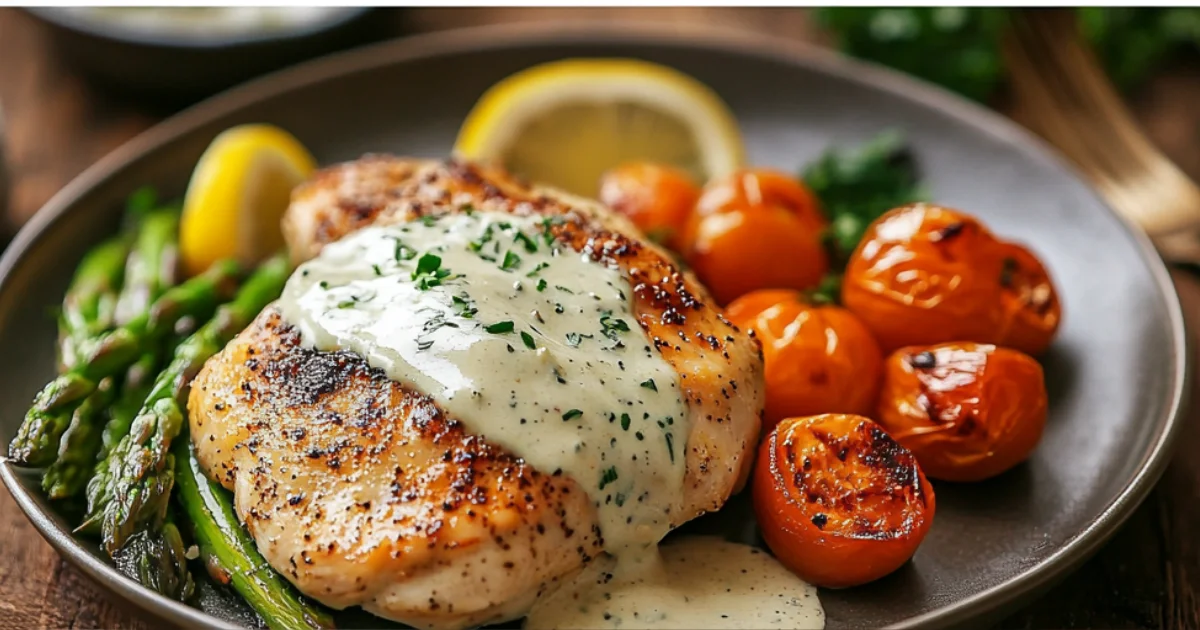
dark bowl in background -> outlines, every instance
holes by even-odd
[[[171,34],[124,28],[106,21],[88,19],[53,6],[24,9],[48,27],[54,44],[67,60],[102,88],[169,106],[188,104],[254,77],[310,58],[383,38],[388,34],[378,11],[370,8],[343,7],[322,21],[295,28],[226,35],[216,34],[178,39]]]

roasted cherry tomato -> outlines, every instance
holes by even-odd
[[[631,162],[607,171],[601,179],[599,198],[602,203],[627,216],[651,239],[678,251],[680,235],[700,195],[700,189],[686,173],[681,170],[670,166],[643,162]]]
[[[1047,414],[1047,397],[1041,365],[1021,352],[986,344],[966,343],[949,343],[927,347],[908,347],[893,353],[886,362],[884,380],[878,405],[877,420],[897,441],[915,454],[929,477],[950,481],[977,481],[1000,474],[1026,459],[1041,437]]]
[[[854,586],[882,577],[904,564],[914,553],[928,531],[935,514],[935,496],[914,455],[891,438],[878,424],[858,415],[828,414],[783,420],[761,445],[754,473],[753,495],[755,512],[764,538],[778,559],[801,578],[819,586],[835,588]]]
[[[761,341],[765,363],[766,397],[766,431],[784,418],[825,413],[870,413],[873,409],[882,370],[883,356],[877,344],[865,326],[850,311],[835,306],[809,304],[796,290],[757,290],[735,300],[725,311],[726,317],[739,328],[752,330]]]
[[[811,192],[796,180],[778,172],[760,169],[739,170],[725,178],[709,182],[687,224],[683,247],[684,258],[721,304],[727,304],[738,297],[755,290],[769,288],[806,289],[816,285],[828,269],[827,255],[820,239],[826,223]]]
[[[886,352],[905,346],[965,340],[1005,344],[1035,353],[1045,348],[1053,335],[1059,316],[1057,297],[1042,265],[1026,249],[997,240],[979,221],[960,212],[926,204],[915,204],[891,210],[871,225],[847,265],[842,287],[842,302],[866,324]]]
[[[1040,354],[1049,346],[1056,331],[1061,317],[1061,308],[1056,291],[1041,261],[1024,247],[1011,243],[1003,243],[1000,248],[1003,255],[1000,284],[1002,304],[1003,330],[999,343],[1032,355]]]

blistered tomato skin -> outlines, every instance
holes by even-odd
[[[605,173],[600,182],[599,201],[630,218],[649,238],[674,250],[679,250],[682,231],[700,195],[700,190],[687,173],[672,166],[643,162],[631,162],[619,166]]]
[[[705,189],[688,222],[684,235],[683,254],[688,263],[721,304],[728,304],[738,297],[755,290],[771,288],[806,289],[816,285],[828,269],[828,259],[820,238],[826,223],[811,192],[796,180],[781,173],[763,169],[739,170],[725,178],[711,182]]]
[[[923,469],[931,478],[960,482],[978,481],[1000,474],[1025,460],[1041,438],[1047,415],[1047,397],[1042,368],[1034,359],[1017,351],[985,344],[951,343],[934,346],[903,348],[888,358],[876,417],[881,425],[900,443],[916,455]]]
[[[1034,355],[1044,351],[1054,337],[1062,313],[1057,294],[1042,263],[1024,247],[999,240],[977,220],[959,211],[926,204],[914,204],[889,211],[870,226],[848,264],[842,283],[842,302],[869,327],[886,353],[905,346],[966,340],[1010,346]]]
[[[957,211],[925,204],[914,204],[889,211],[870,226],[849,262],[843,279],[842,303],[861,319],[874,334],[885,352],[907,345],[936,343],[962,339],[991,342],[997,341],[1001,330],[1001,276],[1004,260],[995,237],[975,219]]]
[[[891,573],[910,559],[930,528],[935,514],[935,496],[914,455],[895,442],[880,426],[863,416],[828,414],[810,417],[785,419],[763,440],[755,468],[753,489],[754,509],[765,541],[779,560],[801,578],[819,586],[837,589],[859,585]]]
[[[882,373],[883,355],[868,329],[848,310],[830,305],[814,305],[805,301],[801,293],[790,290],[761,290],[742,296],[729,305],[724,315],[742,330],[753,330],[763,348],[767,397],[764,430],[768,430],[784,418],[827,413],[846,413],[867,414],[873,411]]]
[[[1062,312],[1057,292],[1042,262],[1025,247],[1011,243],[1001,243],[1002,256],[1001,288],[1003,331],[999,344],[1036,356],[1045,351],[1052,341],[1061,320]]]

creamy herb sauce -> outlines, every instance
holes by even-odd
[[[363,229],[325,247],[318,257],[305,263],[291,276],[279,304],[284,318],[299,329],[305,342],[322,350],[353,350],[393,379],[432,397],[470,431],[510,451],[544,473],[563,472],[585,489],[596,506],[606,549],[614,553],[656,544],[667,533],[682,496],[688,418],[677,372],[657,353],[632,313],[632,289],[623,275],[555,241],[545,232],[546,218],[474,212]]]
[[[523,626],[528,630],[552,629],[563,630],[603,628],[667,628],[690,629],[717,628],[824,628],[824,614],[818,600],[816,589],[800,580],[768,554],[756,548],[709,537],[687,537],[662,545],[660,560],[657,554],[628,555],[619,560],[606,556],[592,561],[575,579],[536,603]]]

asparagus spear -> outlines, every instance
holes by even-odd
[[[87,514],[82,523],[75,531],[98,535],[104,509],[110,498],[110,478],[118,460],[112,454],[117,445],[128,433],[137,414],[150,391],[159,363],[157,353],[146,353],[128,370],[118,398],[110,407],[108,422],[104,427],[93,474],[87,483]]]
[[[154,349],[159,341],[172,330],[177,320],[184,316],[210,313],[232,290],[239,271],[238,265],[232,261],[223,261],[214,265],[204,273],[166,292],[144,313],[127,324],[101,336],[93,341],[80,362],[50,383],[37,395],[17,435],[9,446],[9,458],[16,465],[36,467],[51,464],[55,459],[61,438],[75,409],[95,390],[100,380],[126,369],[143,354]]]
[[[179,345],[170,364],[159,376],[127,435],[112,452],[118,463],[112,469],[111,500],[105,508],[101,540],[110,554],[119,549],[132,534],[146,526],[161,522],[173,483],[173,467],[168,447],[181,430],[190,382],[208,358],[217,353],[271,301],[279,295],[287,278],[289,267],[287,259],[281,254],[262,264],[238,292],[234,300],[220,307],[212,319]]]
[[[206,478],[192,451],[189,440],[182,439],[173,447],[178,486],[177,499],[188,516],[194,539],[200,548],[202,556],[216,562],[229,576],[231,585],[263,619],[272,630],[290,630],[308,628],[333,628],[333,621],[325,611],[302,600],[282,577],[272,570],[258,551],[253,540],[238,521],[228,492]]]
[[[101,446],[106,409],[116,397],[118,389],[111,376],[100,381],[96,390],[73,413],[70,424],[63,435],[57,459],[43,474],[42,487],[51,499],[66,499],[78,494],[85,486],[94,468],[97,454]]]
[[[177,225],[176,212],[168,210],[154,211],[155,197],[152,189],[141,189],[130,197],[126,217],[141,224],[138,238],[127,264],[127,278],[118,303],[128,313],[140,313],[148,310],[152,301],[177,282],[177,235],[168,228]],[[160,348],[154,348],[144,354],[128,369],[119,399],[112,405],[109,421],[105,426],[93,476],[87,487],[87,516],[77,530],[96,534],[108,500],[109,478],[116,459],[110,457],[111,451],[128,432],[147,395],[160,366]]]
[[[183,541],[178,528],[169,519],[158,531],[144,530],[131,537],[127,542],[113,557],[117,568],[124,574],[145,586],[177,601],[185,601],[193,593],[195,584],[188,569]]]
[[[128,257],[125,268],[125,286],[116,304],[115,320],[118,325],[126,325],[145,312],[152,302],[168,288],[175,284],[177,278],[178,256],[177,236],[179,221],[179,214],[170,208],[147,212],[140,222],[137,239]]]
[[[65,372],[80,360],[80,351],[89,339],[112,328],[117,300],[117,290],[122,280],[122,268],[128,249],[126,239],[118,237],[104,242],[89,251],[79,265],[64,298],[62,312],[59,319],[60,364]]]

